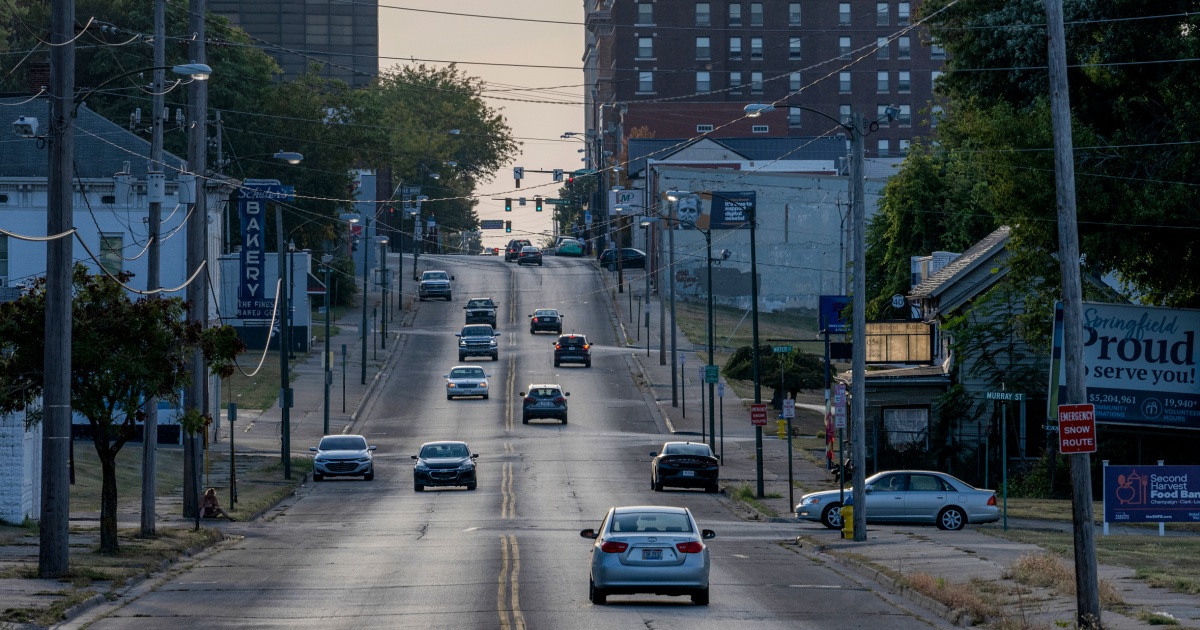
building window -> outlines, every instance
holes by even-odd
[[[788,108],[788,124],[790,128],[797,128],[801,126],[801,116],[802,110],[795,108]]]
[[[911,105],[900,105],[897,121],[901,127],[911,127]]]
[[[930,121],[930,129],[936,129],[944,111],[943,107],[939,105],[934,105],[931,110]]]
[[[763,72],[751,72],[751,94],[761,94],[763,91]]]
[[[9,274],[9,267],[8,236],[0,234],[0,286],[7,286],[7,281]]]
[[[742,72],[730,72],[730,81],[729,79],[730,92],[738,94],[742,93]]]
[[[897,451],[903,452],[912,449],[929,449],[929,408],[882,408],[883,425],[886,431],[889,446]]]
[[[848,59],[851,54],[851,38],[848,36],[839,37],[839,54],[842,59]]]
[[[889,157],[889,141],[885,139],[879,139],[878,142],[878,157]]]
[[[902,156],[907,156],[910,147],[911,141],[909,140],[899,140],[899,154]]]
[[[763,26],[763,3],[750,3],[750,26]]]
[[[711,73],[707,71],[700,71],[696,73],[696,91],[699,93],[706,93],[711,91]]]
[[[654,23],[653,16],[653,5],[648,2],[637,3],[637,13],[636,24],[643,25],[651,25]]]
[[[890,91],[889,82],[889,71],[879,71],[877,74],[877,93],[887,93]]]
[[[801,3],[789,3],[788,8],[788,24],[791,26],[801,26]]]
[[[877,43],[876,58],[883,60],[889,59],[890,51],[889,41],[887,37],[877,38]]]
[[[705,124],[701,125],[696,125],[696,133],[708,133],[714,131],[714,125],[710,124]]]
[[[653,76],[653,72],[645,71],[643,72],[639,72],[639,77],[638,92],[654,92]]]
[[[637,58],[649,59],[654,57],[653,46],[653,38],[649,37],[638,37],[638,45]]]
[[[696,59],[701,60],[706,60],[711,59],[711,41],[709,37],[696,37]]]
[[[911,93],[911,72],[907,70],[898,71],[897,91],[901,93]]]
[[[943,71],[931,71],[931,89],[936,91],[938,87],[937,85],[938,81],[943,74]]]
[[[897,38],[898,48],[898,59],[906,60],[911,58],[911,38],[907,36]]]
[[[802,38],[798,37],[791,37],[789,40],[789,58],[795,60],[801,59],[801,52]]]
[[[852,89],[851,77],[851,73],[847,71],[839,72],[839,92],[844,93],[850,93]]]
[[[910,24],[910,2],[900,2],[898,5],[898,25],[902,26],[906,26]]]
[[[728,26],[742,26],[742,18],[741,3],[730,3],[728,7]]]
[[[796,92],[802,89],[801,72],[792,72],[789,76],[789,90],[792,92]]]
[[[889,7],[887,2],[877,2],[876,15],[876,26],[887,26],[889,23]]]
[[[946,53],[944,47],[936,44],[931,44],[931,59],[946,59]]]
[[[839,25],[843,25],[846,26],[851,24],[851,14],[850,3],[843,2],[838,4],[839,10]]]
[[[763,38],[759,37],[752,37],[750,40],[750,47],[751,59],[755,59],[759,60],[763,59]]]
[[[102,233],[100,236],[99,263],[103,270],[110,274],[115,275],[121,272],[123,260],[123,234],[119,233]]]
[[[769,133],[769,125],[752,125],[752,133]]]
[[[742,57],[742,39],[739,37],[730,37],[729,42],[729,58],[732,60],[740,60]]]
[[[852,106],[849,104],[843,104],[839,106],[839,116],[843,124],[852,124]]]
[[[698,26],[711,26],[711,7],[709,2],[698,2],[696,5],[695,24]]]

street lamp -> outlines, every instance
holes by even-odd
[[[413,273],[412,280],[419,281],[418,266],[419,255],[423,238],[420,222],[422,203],[429,200],[429,197],[425,195],[418,195],[416,199],[415,209],[413,213],[414,220],[412,241],[413,243]]]
[[[853,403],[851,408],[853,476],[852,486],[861,489],[865,486],[865,352],[866,348],[865,335],[865,212],[864,197],[865,193],[863,169],[865,136],[878,130],[879,120],[866,124],[861,113],[854,113],[849,124],[820,111],[799,105],[781,104],[777,106],[812,112],[836,123],[850,135],[852,141],[851,164],[848,187],[852,202],[854,259],[853,270],[852,371],[851,396]],[[866,517],[865,502],[860,499],[853,515],[854,541],[866,541]],[[743,109],[750,118],[775,110],[776,104],[749,104]],[[890,122],[900,111],[893,106],[885,108],[885,118]]]
[[[383,307],[381,311],[382,341],[380,346],[386,350],[387,334],[388,308],[388,292],[390,281],[388,277],[387,264],[387,253],[386,246],[389,241],[389,237],[385,235],[373,237],[374,241],[380,245],[381,257],[381,270],[382,278],[380,283],[382,288],[382,301]]]
[[[367,329],[367,320],[368,268],[370,248],[365,246],[363,253],[363,285],[362,310],[362,320],[360,329],[361,345],[361,369],[360,384],[366,385]],[[365,219],[364,224],[364,238],[369,231],[370,216],[365,217],[353,213],[341,214],[341,218],[352,225]]]
[[[207,81],[212,73],[212,68],[206,64],[193,62],[171,66],[156,66],[135,70],[118,75],[105,80],[93,88],[88,89],[74,98],[75,105],[72,111],[72,116],[77,117],[78,108],[85,102],[87,98],[104,87],[118,80],[149,71],[171,69],[173,73],[186,77],[194,81]]]

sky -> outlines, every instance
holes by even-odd
[[[513,234],[498,230],[484,231],[484,246],[501,247],[511,238],[528,238],[539,245],[541,234],[550,232],[552,209],[548,204],[541,214],[534,212],[533,194],[549,197],[557,196],[558,185],[535,186],[552,183],[552,175],[527,172],[520,191],[515,192],[511,167],[522,166],[526,171],[583,168],[583,142],[559,138],[566,131],[584,132],[582,57],[585,39],[583,3],[579,0],[523,0],[513,3],[499,3],[492,0],[380,0],[379,21],[381,70],[414,59],[438,66],[446,65],[431,61],[457,62],[461,70],[484,80],[493,92],[484,95],[488,105],[503,114],[520,146],[516,160],[499,171],[491,182],[482,183],[476,192],[480,200],[475,209],[480,219],[512,220]],[[513,212],[503,212],[503,197],[513,197]],[[570,22],[565,24],[511,20],[502,18]],[[565,102],[570,104],[523,102],[504,99]],[[526,207],[520,207],[517,200],[523,194],[529,198]],[[557,66],[566,68],[527,68],[520,65]]]

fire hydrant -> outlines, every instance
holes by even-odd
[[[777,420],[778,439],[783,440],[787,440],[787,425],[788,423],[786,419]]]
[[[854,539],[854,527],[853,523],[854,509],[854,503],[852,494],[846,497],[845,503],[840,509],[839,513],[843,521],[843,525],[841,531],[842,535],[842,539]]]

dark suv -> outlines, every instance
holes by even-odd
[[[487,324],[495,328],[497,324],[497,307],[492,298],[488,297],[484,298],[471,298],[463,308],[466,310],[465,319],[465,323],[470,324]]]
[[[646,265],[646,255],[643,251],[632,248],[621,248],[620,267],[630,269],[635,268],[644,269]],[[614,250],[608,248],[599,256],[599,265],[610,270],[617,270],[618,264],[614,254]]]
[[[571,395],[563,390],[559,384],[529,384],[527,392],[519,392],[523,399],[522,422],[527,425],[530,419],[543,418],[559,419],[565,425],[568,421],[568,410],[567,397]]]
[[[468,357],[480,356],[489,357],[494,361],[498,361],[498,344],[495,338],[499,336],[490,326],[485,324],[470,324],[463,327],[460,333],[455,334],[459,337],[458,352],[459,362],[463,361]]]
[[[516,261],[519,259],[519,255],[523,247],[533,245],[528,239],[511,239],[506,247],[504,258],[505,262]]]
[[[584,335],[574,334],[564,334],[559,337],[555,344],[554,357],[554,366],[558,367],[563,363],[582,363],[586,367],[591,367],[590,345]]]

